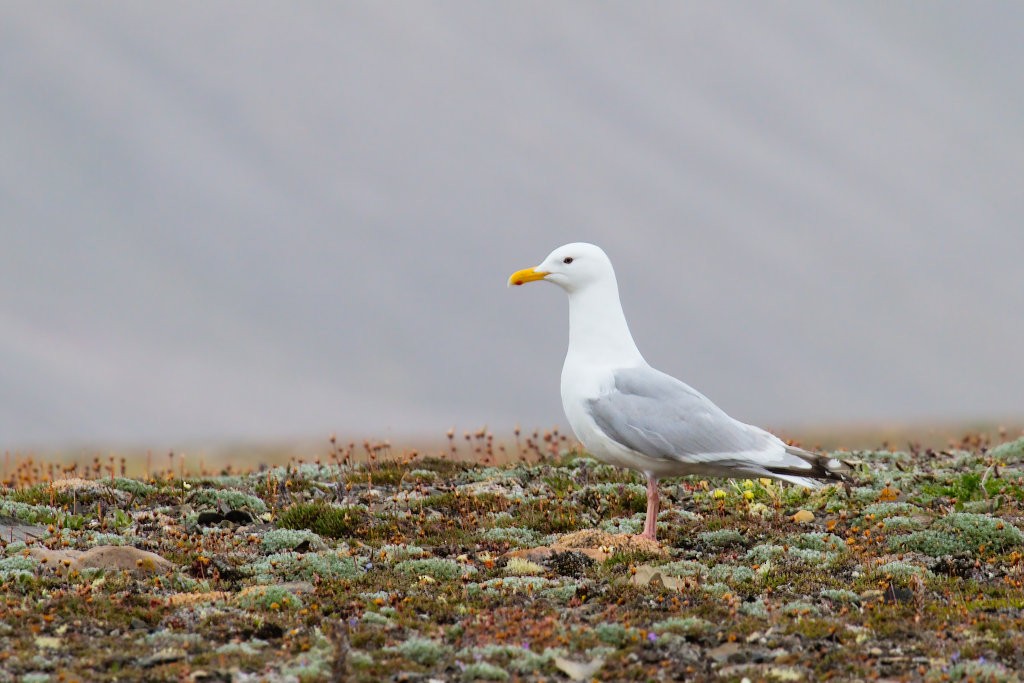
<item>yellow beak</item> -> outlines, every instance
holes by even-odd
[[[521,285],[533,281],[541,280],[550,273],[539,271],[534,268],[528,268],[517,271],[511,275],[508,281],[508,285]]]

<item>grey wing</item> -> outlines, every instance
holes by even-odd
[[[767,433],[734,420],[703,395],[679,380],[647,366],[615,371],[615,390],[588,402],[590,414],[602,431],[615,441],[633,450],[649,456],[694,464],[711,461],[726,466],[728,459],[721,454],[741,454],[771,449],[773,438]],[[737,461],[748,461],[741,456]]]

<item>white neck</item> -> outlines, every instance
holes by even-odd
[[[616,282],[612,279],[593,283],[582,289],[569,293],[570,332],[569,347],[566,363],[581,362],[608,367],[629,367],[644,363],[644,359],[637,348],[629,330],[621,305]]]

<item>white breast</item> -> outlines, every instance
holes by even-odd
[[[584,373],[579,366],[568,357],[562,371],[561,388],[563,408],[569,424],[577,438],[582,443],[589,454],[607,463],[644,472],[651,472],[652,459],[625,447],[610,439],[600,430],[587,409],[587,402],[610,391],[614,385],[613,372],[612,368],[596,370],[593,365],[589,365]]]

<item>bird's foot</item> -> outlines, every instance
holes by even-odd
[[[635,534],[630,537],[636,540],[641,540],[641,539],[645,542],[651,542],[658,543],[655,532],[653,531],[646,530],[639,534]]]

